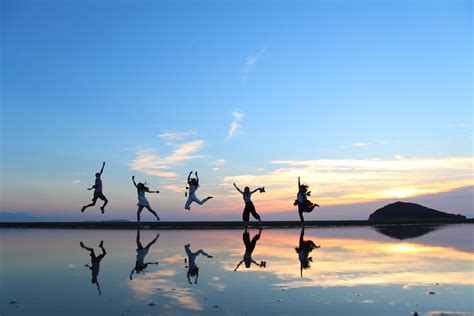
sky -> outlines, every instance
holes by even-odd
[[[313,201],[322,206],[306,219],[365,219],[376,209],[394,201],[412,201],[440,210],[474,216],[473,101],[473,9],[471,1],[186,1],[51,1],[7,0],[1,2],[1,213],[39,220],[135,219],[137,197],[130,176],[161,192],[147,198],[163,220],[241,220],[244,202],[232,184],[253,189],[264,185],[267,192],[251,197],[263,219],[298,219],[293,202],[297,192],[297,177],[310,186]],[[87,190],[104,160],[106,165],[102,178],[105,195],[110,199],[104,216],[96,206],[81,214],[79,209],[90,201],[92,193]],[[197,197],[215,196],[203,206],[192,205],[190,212],[184,210],[186,178],[191,170],[199,172],[200,184]]]

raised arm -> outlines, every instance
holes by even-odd
[[[132,176],[132,180],[135,187],[137,187],[137,185],[135,181],[135,176]]]
[[[190,179],[193,171],[191,171],[188,176],[187,180],[188,184],[190,183]]]
[[[298,177],[298,190],[299,190],[301,185],[300,182],[300,177]]]
[[[242,194],[243,194],[243,191],[242,191],[237,187],[235,183],[233,183],[234,187]]]
[[[105,165],[105,161],[104,160],[102,167],[100,171],[100,175],[102,175]]]
[[[199,186],[199,179],[197,171],[195,173],[197,184],[198,188]]]

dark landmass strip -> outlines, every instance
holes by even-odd
[[[414,203],[401,202],[399,201],[385,206],[377,210],[369,216],[369,220],[391,220],[414,219],[424,220],[425,219],[466,219],[466,217],[462,215],[456,214],[458,215],[443,212],[439,211]]]
[[[137,226],[135,222],[119,221],[98,221],[96,222],[0,222],[0,228],[35,228],[58,229],[136,229]],[[408,219],[400,220],[354,220],[314,221],[309,221],[305,222],[305,227],[326,227],[349,226],[365,226],[388,225],[421,224],[446,224],[469,223],[474,223],[474,219],[444,219],[412,220]],[[142,222],[140,226],[144,229],[242,229],[244,224],[240,221],[207,221],[181,222],[177,221],[171,222],[162,221],[160,222]],[[300,228],[302,224],[298,221],[263,221],[260,223],[252,221],[248,227],[279,228]]]

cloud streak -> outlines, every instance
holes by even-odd
[[[242,68],[242,79],[245,80],[248,78],[249,74],[253,71],[257,64],[259,60],[260,59],[261,59],[265,52],[265,48],[262,48],[255,53],[247,56],[245,60],[245,62]]]
[[[450,191],[461,187],[474,185],[473,177],[474,163],[474,157],[407,158],[399,156],[392,159],[331,159],[309,160],[279,160],[269,162],[277,168],[261,175],[240,175],[225,177],[221,185],[231,188],[231,184],[235,182],[254,186],[265,185],[268,189],[266,194],[260,198],[262,204],[268,204],[272,209],[281,211],[291,209],[291,203],[295,197],[297,189],[297,179],[300,175],[303,182],[308,183],[313,191],[314,200],[323,205],[340,205],[367,202],[377,200],[407,198]]]
[[[204,144],[204,140],[197,140],[175,145],[172,153],[166,156],[160,156],[156,154],[154,149],[149,147],[137,150],[135,154],[135,158],[131,161],[129,166],[131,170],[140,172],[146,174],[168,178],[172,178],[176,177],[176,173],[170,169],[172,169],[184,161],[192,159],[206,157],[202,155],[196,155],[195,153],[202,149]]]
[[[241,124],[243,121],[244,116],[245,114],[241,111],[239,109],[235,109],[232,113],[232,121],[230,125],[227,139],[229,139],[233,137],[238,133],[241,128]]]

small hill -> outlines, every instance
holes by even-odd
[[[411,219],[465,219],[466,217],[458,214],[456,215],[443,212],[428,208],[424,206],[414,203],[401,202],[399,201],[394,203],[387,205],[377,210],[369,216],[369,220],[388,220]]]

